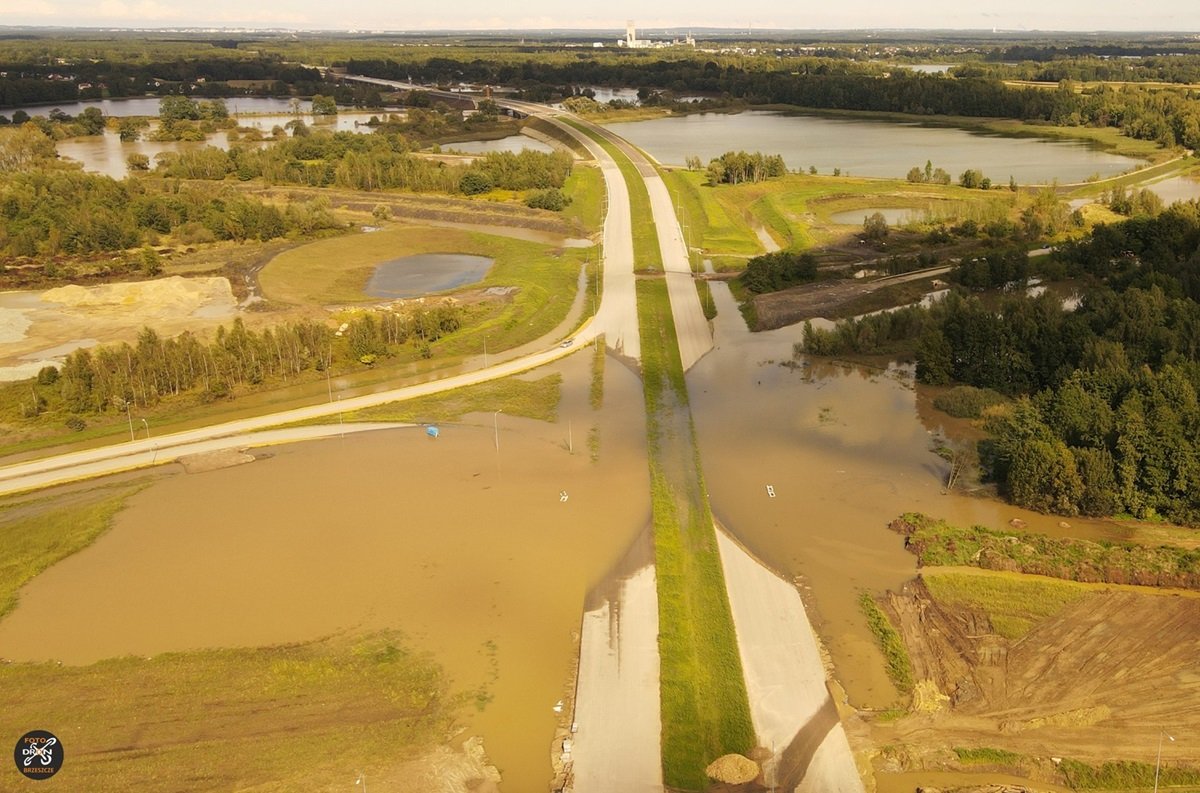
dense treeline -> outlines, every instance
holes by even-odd
[[[571,155],[560,151],[549,153],[526,150],[518,153],[495,152],[484,155],[470,165],[450,165],[413,154],[405,137],[387,131],[364,135],[348,132],[302,134],[285,138],[266,148],[234,147],[227,151],[212,147],[161,155],[157,170],[163,176],[191,179],[222,179],[231,174],[242,180],[261,178],[272,184],[301,184],[316,187],[334,186],[362,190],[402,189],[416,192],[479,193],[495,188],[514,190],[561,188],[571,169]]]
[[[219,240],[268,240],[293,233],[304,234],[340,226],[324,202],[296,202],[283,209],[238,193],[230,188],[218,189],[174,184],[152,185],[130,178],[120,182],[106,176],[65,169],[39,169],[7,175],[0,182],[0,252],[10,256],[46,256],[123,251],[157,239],[157,235],[172,233],[189,244]]]
[[[927,309],[913,307],[842,323],[831,331],[805,330],[804,350],[816,354],[887,351],[915,344],[918,380],[935,384],[956,382],[993,390],[1018,398],[1012,408],[995,413],[987,423],[992,438],[980,450],[989,473],[1016,503],[1043,511],[1105,515],[1123,511],[1141,518],[1165,517],[1177,522],[1200,526],[1200,266],[1200,203],[1176,204],[1159,215],[1096,228],[1088,239],[1064,247],[1057,256],[1066,275],[1091,276],[1096,282],[1075,311],[1064,311],[1058,297],[1011,295],[994,304],[953,294]]]
[[[178,93],[180,90],[205,96],[288,95],[294,86],[298,92],[305,95],[319,91],[322,81],[320,71],[284,61],[277,56],[241,56],[173,58],[143,62],[108,60],[77,59],[65,64],[54,61],[13,61],[0,63],[0,71],[8,75],[0,78],[0,108],[26,104],[73,101],[84,99]],[[253,81],[252,85],[229,86],[230,81]]]
[[[530,99],[556,98],[574,93],[572,86],[593,85],[653,87],[677,93],[704,93],[759,104],[780,103],[816,108],[980,117],[999,117],[1059,124],[1116,127],[1131,137],[1200,149],[1200,105],[1190,91],[1099,88],[1078,94],[1068,86],[1056,91],[1010,87],[992,77],[963,77],[954,79],[897,69],[888,76],[850,61],[815,58],[789,59],[784,63],[747,69],[710,60],[627,60],[623,63],[584,58],[574,63],[500,62],[437,57],[402,63],[389,60],[351,60],[347,65],[351,72],[392,79],[415,79],[447,83],[465,81],[522,88]]]
[[[10,256],[47,256],[122,251],[156,240],[158,234],[174,233],[180,240],[191,243],[218,240],[272,239],[292,233],[305,234],[339,226],[325,204],[321,202],[296,202],[283,209],[222,187],[131,179],[120,180],[54,164],[54,144],[35,128],[26,127],[0,140],[0,253]]]
[[[228,328],[221,326],[212,340],[206,342],[189,332],[165,340],[149,327],[142,330],[135,345],[125,343],[78,350],[68,356],[60,372],[51,367],[44,368],[22,405],[27,418],[48,411],[71,414],[78,428],[80,416],[152,406],[164,399],[190,394],[206,401],[233,396],[237,390],[296,378],[308,372],[353,365],[370,365],[407,348],[429,358],[431,343],[461,328],[464,310],[460,305],[442,304],[401,313],[362,313],[348,320],[346,329],[336,332],[326,324],[306,320],[256,331],[246,328],[240,317]]]

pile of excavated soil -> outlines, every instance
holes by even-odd
[[[235,302],[228,279],[220,277],[185,278],[175,276],[167,278],[148,281],[107,284],[89,287],[70,285],[48,290],[41,295],[41,301],[55,303],[69,308],[103,312],[126,312],[134,308],[143,319],[162,316],[176,317],[190,315],[203,308],[215,305],[233,307]]]
[[[734,753],[722,756],[706,767],[705,772],[709,778],[720,782],[737,785],[753,781],[759,775],[759,767],[757,763],[739,754]]]

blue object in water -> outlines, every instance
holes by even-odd
[[[437,438],[439,435],[439,431],[438,427],[434,426],[428,426],[426,430],[427,435],[432,438]]]

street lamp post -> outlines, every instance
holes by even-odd
[[[141,417],[141,422],[143,423],[146,433],[147,440],[151,437],[150,430],[147,419]]]
[[[1163,740],[1164,736],[1174,743],[1175,738],[1169,734],[1161,727],[1159,738],[1155,772],[1154,789],[1154,793],[1158,792],[1161,763]]]
[[[499,452],[498,423],[498,414],[503,410],[496,410],[493,415],[494,421],[494,442],[496,451]]]

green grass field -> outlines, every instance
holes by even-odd
[[[384,262],[410,255],[425,253],[456,253],[485,256],[495,259],[495,264],[482,281],[467,288],[516,285],[535,292],[532,299],[544,301],[552,297],[569,302],[574,293],[575,279],[587,255],[580,249],[563,249],[506,237],[453,229],[392,224],[377,232],[356,234],[314,242],[287,251],[271,260],[258,275],[264,294],[270,300],[292,305],[325,306],[332,304],[372,304],[380,300],[365,295],[364,289],[376,266]]]
[[[563,187],[563,193],[572,201],[562,212],[564,217],[570,220],[577,220],[584,229],[591,233],[600,231],[603,223],[602,209],[605,189],[602,175],[599,168],[576,164]]]
[[[697,791],[708,785],[703,769],[719,756],[732,752],[747,753],[756,743],[736,638],[716,541],[714,525],[705,490],[665,281],[647,278],[637,283],[639,321],[641,332],[660,622],[659,646],[664,780],[669,787]]]
[[[390,403],[344,414],[344,420],[365,422],[386,421],[429,423],[440,421],[457,421],[467,414],[500,411],[507,415],[518,416],[550,422],[556,421],[562,378],[561,374],[552,374],[533,381],[509,377],[437,394],[394,403]],[[330,419],[325,418],[310,423],[328,423]]]
[[[1095,586],[1035,576],[987,571],[948,571],[935,568],[923,568],[923,579],[935,600],[951,605],[978,608],[987,614],[996,633],[1010,640],[1016,640],[1026,635],[1038,622],[1058,613],[1068,606],[1088,597],[1096,591]]]
[[[50,787],[99,793],[135,790],[156,793],[189,793],[214,790],[256,790],[276,793],[352,789],[359,770],[375,781],[400,772],[402,765],[445,741],[452,732],[455,716],[477,693],[453,691],[441,668],[427,656],[409,650],[397,634],[380,635],[278,647],[203,651],[111,659],[84,666],[14,663],[0,668],[0,694],[7,726],[36,725],[54,730],[64,744],[67,762]]]

